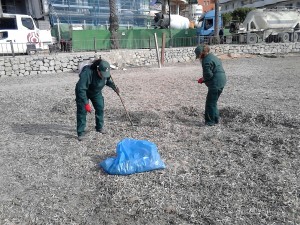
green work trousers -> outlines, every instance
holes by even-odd
[[[219,123],[219,113],[217,105],[217,102],[223,90],[223,88],[209,88],[208,91],[206,99],[205,112],[205,124],[211,126]]]
[[[95,110],[95,119],[96,125],[95,127],[98,131],[102,129],[104,124],[104,99],[102,95],[100,94],[88,98],[91,100],[91,101]],[[82,136],[84,134],[86,125],[86,117],[87,113],[85,109],[85,104],[82,102],[76,102],[77,106],[77,134],[78,136]]]

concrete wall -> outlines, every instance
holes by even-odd
[[[28,56],[4,57],[0,57],[0,77],[17,76],[25,76],[39,74],[48,74],[75,71],[78,69],[78,64],[84,60],[94,57],[95,53],[90,51],[89,53],[62,53],[49,55],[49,54],[42,55]],[[211,46],[211,52],[217,55],[226,55],[233,56],[236,54],[277,54],[300,53],[300,43],[274,43],[270,44],[242,45],[219,45]],[[150,50],[121,50],[114,50],[106,52],[102,52],[96,53],[106,60],[120,68],[124,68],[132,66],[158,66],[156,51],[154,49]],[[165,64],[181,62],[189,62],[195,60],[194,47],[190,47],[186,48],[175,48],[165,49]]]

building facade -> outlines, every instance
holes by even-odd
[[[202,6],[203,7],[203,11],[204,13],[214,9],[215,7],[215,1],[213,0],[198,0],[198,4]]]
[[[300,9],[300,0],[220,0],[221,10],[223,12],[230,12],[234,11],[234,9],[245,7],[256,8],[275,8],[275,7],[291,9],[292,8],[296,8]]]
[[[47,22],[53,26],[58,24],[81,25],[103,26],[107,27],[109,23],[109,18],[110,12],[108,0],[0,0],[0,13],[27,14],[32,16],[38,23],[42,24],[42,21]],[[124,26],[137,27],[149,27],[153,18],[150,15],[152,0],[116,0],[117,4],[119,23],[120,27]],[[194,7],[197,3],[202,6],[202,13],[206,12],[214,8],[214,4],[213,0],[167,0],[170,4],[170,10],[171,14],[178,14],[187,17],[192,20],[199,11],[195,12]],[[156,9],[161,10],[161,4],[156,4]],[[167,6],[168,10],[169,12],[169,6]]]
[[[53,26],[57,23],[74,24],[83,24],[99,26],[108,24],[109,18],[109,0],[0,0],[0,13],[25,14],[29,14],[35,19],[49,21]],[[149,0],[117,0],[117,7],[118,9],[120,26],[124,25],[137,26],[146,26],[149,12]]]
[[[73,24],[84,24],[89,25],[100,26],[109,24],[109,15],[110,11],[109,6],[109,1],[105,0],[48,0],[49,6],[49,14],[51,23],[55,24],[59,21],[60,23]],[[117,5],[119,16],[119,20],[120,26],[147,26],[147,15],[149,12],[149,0],[117,0]]]
[[[47,0],[0,0],[0,14],[3,13],[22,14],[26,14],[30,15],[35,19],[42,19],[47,20],[48,16],[48,4]]]

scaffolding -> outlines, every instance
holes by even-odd
[[[10,0],[0,0],[0,4],[1,10],[3,13],[22,14],[26,14],[26,3],[22,1]]]
[[[110,16],[109,1],[107,0],[48,0],[49,6],[49,13],[50,21],[52,25],[56,25],[58,23],[72,25],[83,25],[102,26],[107,27],[109,23],[109,14]],[[119,23],[120,27],[128,26],[133,27],[146,27],[148,23],[149,4],[149,0],[117,0],[117,4]]]

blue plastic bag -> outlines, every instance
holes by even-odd
[[[126,138],[118,143],[117,148],[117,157],[113,158],[108,158],[100,163],[100,165],[108,174],[117,175],[126,175],[143,172],[159,169],[163,169],[166,167],[164,163],[160,158],[160,156],[158,152],[157,147],[154,143],[144,140],[138,140]]]

